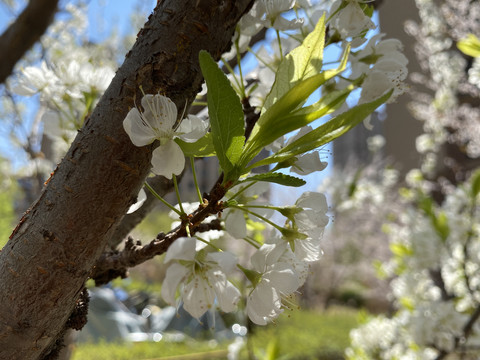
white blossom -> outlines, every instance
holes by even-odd
[[[197,319],[214,306],[216,300],[220,309],[228,313],[235,309],[240,297],[239,291],[232,283],[227,280],[226,274],[232,271],[236,263],[234,256],[226,252],[206,253],[202,250],[196,253],[196,239],[183,237],[176,240],[168,249],[164,261],[166,263],[170,263],[162,287],[162,296],[166,302],[172,305],[176,304],[176,290],[180,285],[184,309]]]
[[[53,71],[49,68],[44,60],[39,67],[30,66],[22,70],[22,76],[18,80],[13,90],[19,95],[30,96],[42,91],[50,91],[50,87],[55,85],[57,78]]]
[[[275,319],[283,310],[283,306],[282,301],[296,290],[301,284],[299,279],[291,264],[279,261],[285,249],[275,244],[264,244],[251,258],[253,270],[257,272],[258,278],[247,298],[247,313],[250,319],[255,323],[259,325],[266,325],[268,321]]]
[[[296,257],[300,260],[310,262],[319,260],[322,253],[320,242],[323,236],[323,232],[329,220],[328,216],[326,215],[328,208],[325,195],[317,192],[304,192],[296,202],[296,206],[303,209],[294,215],[295,220],[295,224],[298,228],[299,232],[309,236],[305,239],[294,239],[295,248],[293,249]]]
[[[338,31],[342,39],[355,38],[359,36],[367,30],[377,28],[370,17],[366,16],[357,1],[358,0],[346,0],[347,4],[336,13],[332,19],[331,24],[334,29]],[[332,7],[332,13],[342,6],[344,2],[343,0],[338,0]],[[358,46],[364,41],[360,39],[354,45]]]
[[[173,174],[178,175],[183,171],[185,165],[185,161],[183,153],[180,147],[174,140],[176,136],[187,142],[194,142],[204,135],[207,129],[207,125],[201,119],[191,116],[185,120],[186,124],[182,125],[176,130],[174,128],[177,118],[177,109],[175,104],[168,98],[160,94],[154,95],[148,94],[143,97],[141,102],[144,111],[140,112],[137,108],[132,108],[127,115],[123,123],[124,128],[126,132],[135,146],[144,146],[150,144],[156,140],[160,140],[160,146],[155,149],[152,154],[152,170],[155,174],[164,176],[171,179]]]

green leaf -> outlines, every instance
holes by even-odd
[[[207,84],[208,90],[207,96],[213,144],[216,153],[221,167],[225,174],[224,181],[236,179],[237,174],[237,164],[241,154],[245,140],[244,133],[244,117],[241,102],[226,76],[221,70],[207,51],[200,51],[199,56],[200,64],[202,72]]]
[[[440,212],[433,220],[433,224],[436,231],[444,243],[446,241],[450,233],[450,229],[448,225],[448,220],[447,216],[444,212]]]
[[[247,171],[259,166],[285,161],[294,156],[308,152],[326,144],[347,132],[362,121],[375,110],[379,106],[387,101],[394,90],[371,102],[359,105],[337,116],[321,126],[298,139],[288,145],[275,154],[271,156],[259,161],[248,167]]]
[[[467,55],[474,57],[480,57],[480,40],[473,34],[469,34],[468,33],[467,38],[461,40],[457,42],[457,46],[460,51]]]
[[[335,91],[323,97],[316,103],[305,108],[302,108],[286,116],[282,116],[276,119],[275,124],[269,127],[265,126],[257,132],[252,140],[255,145],[256,146],[251,148],[252,154],[257,154],[260,150],[280,137],[309,124],[317,119],[334,111],[340,107],[354,88],[353,86],[341,91]]]
[[[319,20],[315,28],[304,40],[302,44],[286,55],[279,65],[276,75],[275,81],[270,92],[266,97],[262,112],[269,108],[299,82],[317,74],[320,72],[323,64],[323,55],[325,35],[325,13]]]
[[[397,243],[393,243],[391,244],[390,245],[390,251],[395,255],[400,257],[409,256],[413,255],[413,251],[411,248],[404,244]]]
[[[306,181],[300,178],[285,174],[281,173],[273,173],[269,172],[271,173],[267,173],[255,175],[242,180],[240,183],[251,181],[260,181],[276,183],[282,185],[295,187],[299,187],[305,185]]]
[[[431,218],[434,218],[435,214],[434,215],[433,202],[432,198],[428,197],[422,197],[419,202],[418,205],[420,209],[424,211],[426,215],[427,215]]]
[[[348,46],[343,56],[341,63],[337,69],[327,70],[302,81],[289,90],[283,97],[269,108],[259,119],[255,125],[245,147],[241,162],[242,166],[246,166],[264,147],[274,141],[281,136],[304,126],[324,115],[336,109],[346,98],[353,87],[340,91],[335,92],[324,97],[317,103],[306,108],[294,110],[303,102],[317,89],[327,81],[340,73],[345,69],[349,51]]]
[[[186,142],[178,138],[175,139],[175,141],[181,148],[185,156],[194,157],[210,157],[216,155],[214,147],[211,133],[208,133],[194,143]]]
[[[473,199],[475,200],[476,196],[480,193],[480,170],[476,170],[472,175],[470,180],[472,185],[471,186],[471,190]]]

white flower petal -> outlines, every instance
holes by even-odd
[[[182,296],[184,303],[184,309],[192,315],[193,317],[198,318],[204,314],[208,310],[213,306],[215,298],[215,292],[213,287],[206,278],[201,275],[200,276],[196,276],[187,284],[185,286]]]
[[[370,102],[380,97],[394,87],[393,86],[392,82],[384,72],[378,71],[372,71],[366,78],[362,84],[361,96],[360,97],[359,104]]]
[[[146,200],[147,198],[147,196],[143,188],[142,188],[137,196],[137,202],[130,206],[131,207],[127,210],[127,214],[133,213],[134,212],[140,208]]]
[[[225,312],[229,312],[234,311],[236,307],[240,298],[240,293],[238,289],[231,283],[227,279],[225,275],[222,271],[219,270],[215,271],[209,271],[209,279],[211,279],[217,296],[217,299],[220,309]]]
[[[279,258],[282,254],[285,249],[282,244],[264,244],[252,255],[251,259],[251,263],[254,270],[261,273],[265,272],[268,265],[274,264]]]
[[[281,301],[276,291],[267,284],[260,283],[250,294],[247,299],[247,313],[250,319],[255,323],[259,325],[266,325],[268,319],[273,319],[281,313]]]
[[[317,192],[304,192],[298,199],[296,202],[296,205],[303,208],[309,208],[321,212],[326,213],[328,209],[326,198],[324,194]]]
[[[280,263],[280,262],[271,266],[271,270],[263,275],[263,279],[266,279],[273,288],[278,291],[283,295],[288,295],[294,292],[300,286],[300,282],[295,272],[290,264],[286,263]]]
[[[185,158],[183,152],[178,144],[174,140],[170,140],[161,145],[153,151],[152,156],[152,172],[158,175],[161,175],[169,179],[172,179],[172,174],[179,175],[183,170],[185,166]]]
[[[298,29],[302,27],[304,23],[304,19],[296,19],[288,20],[280,15],[276,17],[274,22],[272,26],[275,29],[280,31],[293,30]]]
[[[182,237],[174,241],[170,246],[167,251],[166,255],[164,259],[164,263],[167,263],[172,260],[184,260],[191,261],[195,258],[196,250],[195,251],[196,245],[196,238]]]
[[[306,262],[314,262],[319,260],[323,254],[323,252],[321,249],[321,243],[320,245],[321,236],[314,237],[310,237],[306,239],[300,239],[295,241],[295,256],[298,260]]]
[[[300,175],[307,175],[313,172],[320,171],[324,170],[328,164],[325,162],[321,162],[318,151],[313,152],[309,153],[298,157],[296,163],[291,167],[291,171],[296,173]]]
[[[212,261],[218,264],[221,269],[227,274],[231,273],[235,268],[237,263],[236,257],[231,253],[229,252],[224,251],[222,252],[209,253],[206,257],[207,261]]]
[[[185,267],[177,263],[172,263],[168,268],[166,272],[165,278],[162,284],[161,294],[164,300],[170,305],[175,306],[176,302],[175,297],[177,288],[179,284],[183,279],[189,270]]]
[[[186,119],[183,120],[177,130],[177,133],[182,134],[178,136],[183,141],[191,143],[195,142],[204,136],[206,133],[209,125],[207,121],[205,121],[198,117],[193,115],[189,115]]]
[[[243,212],[238,210],[229,212],[226,218],[225,223],[225,227],[229,234],[231,234],[234,238],[241,239],[245,238],[247,235],[247,230],[245,217]]]
[[[171,132],[177,118],[177,108],[171,99],[165,96],[158,94],[154,95],[148,94],[143,97],[141,102],[144,109],[143,118],[148,121],[150,126],[156,130],[167,132]]]
[[[125,131],[134,145],[139,147],[147,145],[151,143],[156,140],[156,135],[154,131],[148,126],[144,122],[140,113],[137,108],[132,108],[129,112],[125,118],[123,122],[123,126]]]

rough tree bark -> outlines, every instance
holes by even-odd
[[[201,86],[202,79],[198,62],[198,52],[203,48],[217,58],[229,48],[235,25],[241,16],[252,4],[254,0],[167,0],[158,4],[145,26],[139,33],[135,44],[107,90],[77,136],[64,158],[52,175],[41,195],[24,215],[0,255],[0,359],[41,359],[49,357],[60,338],[94,264],[132,203],[150,169],[151,152],[157,144],[140,148],[133,146],[123,129],[122,122],[130,108],[139,103],[142,96],[139,86],[147,93],[161,93],[171,98],[180,110],[191,103]]]
[[[0,37],[0,84],[4,82],[6,78],[10,75],[15,65],[20,59],[40,38],[45,32],[47,28],[52,21],[58,5],[58,0],[31,0],[28,5],[19,16]]]

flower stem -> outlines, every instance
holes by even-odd
[[[180,216],[182,215],[182,213],[172,205],[162,198],[146,181],[145,183],[145,187],[159,200],[165,205]]]
[[[202,238],[198,236],[196,236],[196,240],[197,239],[202,242],[211,247],[219,252],[223,252],[224,251],[220,248],[214,245],[210,242],[209,241]]]
[[[248,237],[243,238],[243,240],[257,249],[259,249],[261,245],[262,244],[260,244],[255,240],[254,239],[247,236]]]
[[[239,44],[239,37],[238,37],[235,42],[236,51],[237,61],[239,71],[240,81],[240,87],[242,94],[242,98],[246,98],[244,82],[241,64],[241,54],[238,52],[240,51]]]
[[[237,197],[238,196],[250,187],[254,185],[255,183],[256,185],[256,181],[254,181],[252,182],[246,186],[241,189],[227,200],[231,200]]]
[[[173,173],[172,176],[172,177],[174,185],[176,195],[179,206],[180,211],[180,215],[184,215],[186,214],[183,208],[178,187],[178,185],[176,177]]]
[[[194,163],[194,158],[192,157],[190,157],[190,162],[193,176],[194,184],[196,189],[200,204],[204,203],[203,202],[203,198],[201,194],[201,192],[199,188],[196,173]]]
[[[275,228],[282,232],[285,229],[280,226],[276,224],[270,220],[259,214],[247,209],[246,207],[239,205],[231,205],[230,207],[238,209],[254,216],[269,224]]]
[[[238,92],[236,93],[242,94],[242,97],[244,97],[245,93],[243,87],[243,83],[240,83],[233,69],[223,57],[222,59],[221,59],[224,65],[231,74],[232,74],[233,78],[235,84],[231,84],[236,86],[237,87],[236,91]]]
[[[279,30],[276,30],[276,33],[279,47],[280,57],[282,60],[284,57],[282,47],[280,34]]]

